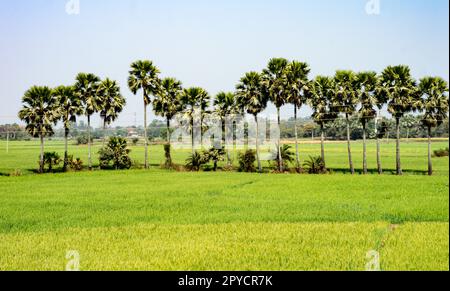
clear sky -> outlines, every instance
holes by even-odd
[[[251,70],[261,70],[272,56],[307,61],[312,67],[312,76],[319,74],[333,74],[336,69],[371,70],[381,71],[386,65],[409,64],[416,79],[428,75],[439,75],[449,80],[449,0],[380,0],[380,14],[369,15],[366,10],[367,0],[137,0],[80,0],[80,14],[68,15],[65,7],[68,0],[0,0],[0,123],[16,122],[22,94],[32,85],[54,86],[73,83],[77,72],[92,72],[103,78],[108,77],[118,80],[129,105],[116,125],[132,125],[136,121],[133,113],[137,112],[137,123],[142,124],[142,97],[133,96],[127,88],[126,80],[130,63],[138,59],[150,59],[160,68],[164,76],[172,76],[181,80],[185,86],[202,86],[213,95],[222,90],[234,90],[235,85],[244,73]],[[286,107],[283,111],[284,118],[290,117],[293,109]],[[308,114],[307,108],[302,114]]]

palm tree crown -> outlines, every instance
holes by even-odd
[[[158,68],[150,61],[146,60],[140,60],[131,64],[131,69],[129,72],[128,85],[132,93],[136,95],[139,90],[143,90],[144,100],[145,105],[149,105],[151,102],[150,96],[159,94],[160,88],[160,81],[159,76],[160,72]]]
[[[161,81],[161,89],[153,101],[153,109],[158,116],[164,117],[170,120],[179,112],[181,111],[181,99],[180,101],[182,90],[182,83],[174,78],[166,78]]]
[[[74,88],[77,95],[81,100],[83,102],[84,106],[85,115],[89,116],[93,114],[99,110],[100,99],[98,93],[98,87],[101,79],[93,74],[79,73],[76,78],[76,82]]]
[[[440,77],[426,77],[420,80],[419,90],[422,97],[421,106],[424,111],[424,116],[422,122],[424,126],[429,127],[433,127],[440,126],[447,117],[449,109],[449,99],[448,94],[449,90],[448,83]]]
[[[29,134],[34,137],[47,136],[52,136],[54,133],[52,126],[56,124],[60,116],[60,110],[58,106],[58,101],[52,91],[49,87],[45,87],[34,86],[25,93],[22,99],[23,107],[19,112],[19,118],[26,123],[26,129]]]
[[[121,113],[124,108],[126,104],[125,98],[121,95],[119,86],[116,81],[113,81],[107,78],[100,84],[98,89],[100,98],[100,116],[102,117],[105,126],[115,121],[118,117],[119,113]]]
[[[262,78],[260,74],[256,72],[250,72],[245,74],[244,78],[241,78],[240,82],[236,87],[237,91],[236,92],[237,103],[239,107],[243,109],[245,112],[254,116],[260,113],[266,109],[268,101],[267,96],[263,93],[262,88]]]
[[[286,103],[287,99],[286,79],[286,75],[289,62],[283,58],[274,58],[269,61],[267,68],[263,70],[263,75],[262,82],[265,94],[267,94],[269,98],[275,105],[278,108],[282,107]]]
[[[59,86],[53,90],[53,93],[56,99],[57,99],[58,105],[61,111],[61,117],[65,128],[70,128],[71,124],[76,122],[76,117],[83,114],[83,108],[82,104],[81,99],[76,96],[75,91],[73,86]]]

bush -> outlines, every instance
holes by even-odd
[[[201,167],[204,165],[208,163],[208,157],[196,151],[186,160],[186,168],[190,171],[200,171]]]
[[[56,166],[60,164],[61,160],[60,156],[55,152],[45,152],[44,155],[44,165],[47,165],[48,167],[48,172],[52,172],[54,166]]]
[[[205,151],[203,154],[208,164],[208,162],[212,161],[214,165],[213,168],[213,172],[217,171],[218,166],[218,162],[226,160],[225,159],[225,151],[223,148],[219,149],[218,149],[214,147],[209,150],[210,151]]]
[[[170,144],[166,144],[164,145],[165,159],[165,167],[166,169],[170,169],[172,168],[172,164],[171,151],[171,146]]]
[[[136,146],[138,143],[140,139],[138,138],[133,138],[132,141],[133,146]]]
[[[99,153],[100,169],[130,169],[132,165],[132,161],[129,155],[131,151],[127,147],[127,143],[126,139],[118,137],[111,137],[107,145],[101,149],[100,149]]]
[[[255,161],[256,163],[256,152],[253,150],[247,150],[244,154],[240,153],[239,156],[239,172],[256,172]]]
[[[76,144],[79,145],[87,145],[89,140],[88,137],[89,136],[84,134],[79,136],[78,136],[76,140]],[[91,138],[91,143],[92,141],[92,136]]]
[[[316,157],[311,157],[310,155],[309,160],[307,160],[304,164],[304,166],[309,174],[324,174],[328,173],[328,172],[325,166],[325,162],[323,160],[320,156]]]
[[[449,155],[449,148],[445,148],[447,149],[443,149],[435,150],[434,153],[434,157],[448,157]]]
[[[18,177],[22,176],[22,171],[19,169],[17,169],[15,170],[8,175],[11,177]]]
[[[293,146],[287,145],[283,145],[281,148],[281,155],[283,163],[283,167],[284,171],[288,171],[289,169],[289,164],[294,162],[295,158],[295,153],[291,151],[292,147]],[[278,172],[280,167],[279,163],[278,154],[278,150],[276,150],[273,154],[274,169],[275,168]]]
[[[69,156],[68,159],[68,164],[71,170],[75,171],[79,171],[83,170],[83,161],[79,158],[74,159],[73,156]]]

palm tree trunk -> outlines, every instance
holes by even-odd
[[[431,127],[428,127],[428,172],[429,176],[432,176],[433,174],[432,155],[431,150],[432,152],[431,135]]]
[[[350,122],[348,114],[346,114],[347,128],[347,136],[348,154],[350,171],[352,175],[355,174],[354,166],[353,164],[351,148],[350,133]]]
[[[148,157],[148,143],[147,124],[147,104],[145,104],[144,107],[144,148],[144,168],[147,169],[149,168]]]
[[[367,122],[363,121],[363,173],[366,174],[368,173],[367,157],[367,153],[366,136],[367,132],[366,127],[366,123]]]
[[[195,152],[195,148],[194,150],[195,145],[194,138],[194,121],[192,116],[191,119],[191,140],[192,154],[196,153]]]
[[[299,152],[298,136],[297,119],[297,107],[298,106],[294,105],[294,120],[295,124],[294,128],[295,132],[295,138],[296,150],[296,154],[297,170],[301,172],[302,169],[301,166]]]
[[[278,127],[280,130],[280,135],[278,139],[278,152],[279,170],[281,172],[283,172],[284,168],[281,151],[281,137],[280,139],[281,133],[281,120],[280,109],[278,106],[277,110],[278,122]]]
[[[103,136],[104,134],[103,139],[103,146],[105,145],[106,141],[106,120],[104,117],[103,122]]]
[[[87,116],[88,120],[88,167],[91,172],[92,169],[92,165],[91,148],[91,139],[90,122],[90,115]]]
[[[323,160],[324,164],[326,164],[325,159],[325,151],[324,144],[325,140],[324,125],[322,124],[320,125],[321,133],[321,154],[322,162]]]
[[[65,145],[64,160],[63,171],[66,172],[67,170],[69,161],[68,160],[68,142],[69,128],[66,127],[65,130]]]
[[[400,118],[396,118],[396,135],[397,133],[396,140],[396,165],[397,175],[401,175],[403,174],[401,165],[400,148]]]
[[[377,147],[377,164],[378,172],[380,175],[384,173],[383,172],[381,160],[381,151],[380,140],[378,136],[376,141]]]
[[[166,122],[167,130],[167,150],[166,148],[167,153],[166,166],[170,166],[172,165],[171,150],[171,141],[170,124],[170,120],[168,117]]]
[[[44,137],[42,133],[40,136],[40,159],[39,168],[39,172],[41,175],[44,171]]]
[[[259,127],[257,115],[255,115],[254,118],[255,118],[256,126],[256,151],[258,167],[259,172],[262,173],[262,167],[260,158],[259,145]]]

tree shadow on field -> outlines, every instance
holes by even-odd
[[[424,170],[418,170],[404,169],[402,170],[404,174],[419,175],[428,175],[428,171]],[[347,168],[330,168],[329,170],[333,173],[347,174],[350,175],[351,173],[349,169]],[[396,169],[383,169],[383,175],[396,175]],[[378,169],[368,169],[368,175],[378,175]],[[363,175],[363,170],[359,169],[357,169],[356,171],[355,169],[355,174],[359,175]]]

